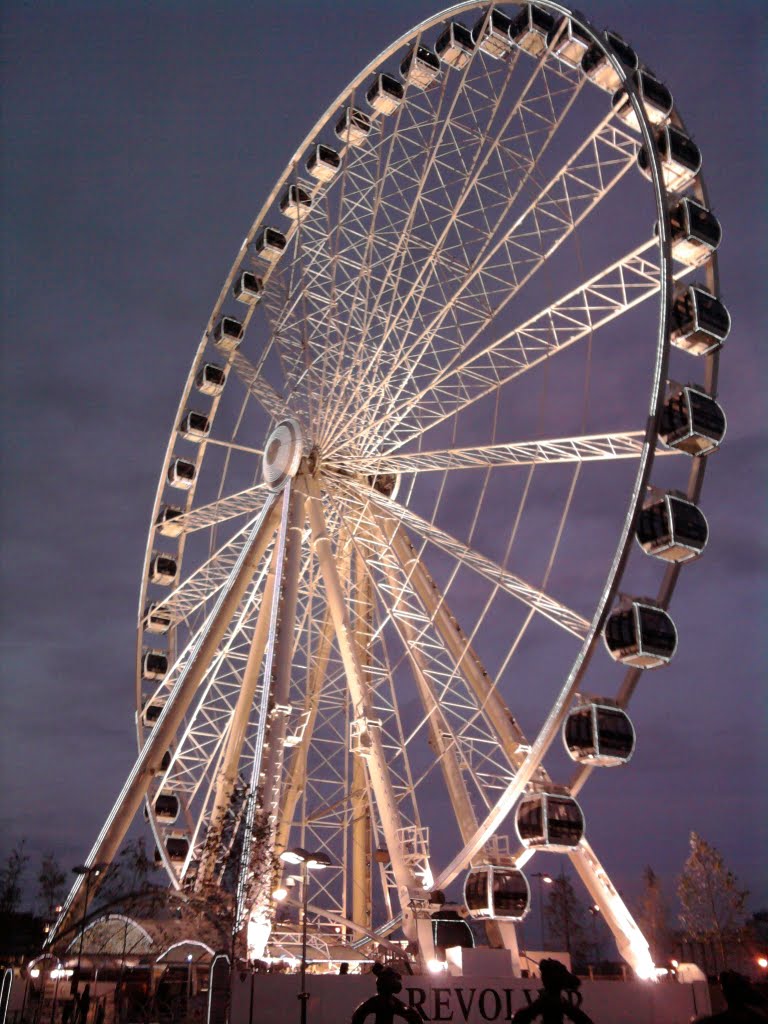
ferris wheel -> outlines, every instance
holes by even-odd
[[[136,665],[138,759],[87,863],[109,861],[142,803],[172,885],[183,889],[229,884],[235,858],[239,905],[254,956],[278,947],[276,856],[294,846],[322,853],[329,866],[314,879],[310,910],[315,936],[363,942],[402,930],[423,961],[434,956],[433,913],[453,885],[467,914],[487,921],[492,941],[517,953],[515,929],[531,902],[523,867],[539,849],[568,855],[633,968],[651,974],[649,948],[588,842],[577,797],[593,770],[629,762],[636,738],[626,708],[643,673],[671,661],[678,638],[668,607],[681,566],[703,553],[708,527],[698,503],[707,459],[724,438],[725,417],[716,400],[718,354],[731,322],[719,295],[716,254],[721,235],[703,184],[701,160],[666,87],[617,34],[598,30],[560,4],[458,4],[400,37],[358,74],[302,141],[244,238],[195,354],[162,465],[142,574]],[[76,885],[63,916],[83,897]]]

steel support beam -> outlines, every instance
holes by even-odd
[[[604,918],[614,936],[620,954],[630,965],[638,977],[645,979],[655,978],[654,966],[648,943],[587,841],[582,839],[579,847],[568,855],[571,862]]]
[[[229,727],[226,745],[216,781],[216,790],[210,817],[210,823],[194,886],[198,891],[211,881],[217,860],[218,850],[217,838],[223,825],[238,776],[239,765],[247,727],[252,710],[266,645],[275,584],[275,565],[278,554],[275,550],[265,585],[238,699]]]
[[[411,905],[416,901],[427,899],[427,894],[418,883],[400,848],[398,837],[401,820],[389,774],[381,736],[374,719],[369,691],[354,638],[354,632],[326,527],[320,491],[315,481],[309,477],[307,481],[308,494],[307,505],[315,552],[324,582],[329,609],[333,622],[345,670],[356,721],[361,723],[366,736],[367,748],[366,755],[371,786],[375,797],[403,912],[403,929],[409,941],[418,941],[420,958],[429,960],[435,955],[430,923]]]
[[[149,738],[142,749],[109,816],[85,863],[87,867],[102,863],[111,863],[145,795],[166,751],[170,746],[204,676],[230,621],[244,596],[255,572],[267,549],[277,524],[277,513],[274,498],[267,498],[264,507],[250,531],[232,570],[227,584],[222,589],[204,627],[196,638],[194,648],[185,668],[181,671]],[[48,938],[47,945],[51,944],[72,915],[78,911],[87,912],[81,892],[84,877],[79,875]],[[89,896],[94,896],[97,886],[91,884]]]

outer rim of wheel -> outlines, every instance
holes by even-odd
[[[587,634],[563,688],[538,737],[558,719],[557,730],[588,667],[608,613],[616,595],[632,544],[633,527],[651,474],[657,438],[657,421],[663,402],[670,348],[669,325],[673,280],[668,199],[653,131],[628,73],[606,43],[605,35],[577,14],[555,0],[538,0],[538,5],[554,14],[569,17],[605,54],[628,93],[640,127],[641,143],[648,153],[659,228],[657,249],[660,271],[658,328],[655,364],[643,450],[627,508],[620,539]],[[285,186],[293,181],[306,153],[352,94],[384,61],[428,30],[466,12],[489,6],[478,0],[470,0],[435,14],[401,35],[358,73],[315,122],[267,197],[239,249],[212,310],[185,383],[164,458],[152,510],[139,597],[136,666],[137,741],[140,749],[145,739],[141,716],[142,689],[141,660],[145,639],[142,621],[148,594],[147,571],[155,543],[155,521],[163,501],[167,470],[178,438],[176,427],[187,407],[199,367],[206,357],[211,331],[225,303],[236,274],[242,269],[250,246]],[[693,459],[686,492],[691,500],[699,499],[707,459]],[[668,607],[680,568],[672,565],[667,568],[658,594],[658,604]],[[718,352],[706,357],[706,391],[714,395],[717,381]],[[639,669],[627,671],[618,702],[626,706],[641,674]],[[709,288],[717,295],[717,253],[713,253],[705,268]],[[570,789],[577,793],[592,770],[587,767],[579,769]],[[700,171],[692,190],[706,202],[706,191]],[[184,534],[179,538],[177,559],[180,577],[184,550]],[[149,819],[157,841],[161,833],[150,806]],[[246,332],[255,308],[244,309],[243,321]],[[193,505],[195,487],[187,493],[187,509]],[[179,881],[167,860],[165,865],[175,884]],[[670,121],[683,126],[675,109]],[[211,406],[211,419],[213,423],[217,400]],[[232,356],[223,361],[229,368]]]

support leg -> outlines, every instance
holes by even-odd
[[[655,977],[653,962],[648,944],[638,926],[588,843],[583,838],[578,848],[568,856],[595,903],[600,909],[615,938],[619,952],[630,965],[638,977],[647,979]]]
[[[423,889],[417,882],[397,840],[401,821],[389,774],[381,736],[373,718],[369,691],[354,639],[354,634],[325,523],[321,495],[313,479],[308,479],[308,514],[313,536],[314,549],[325,584],[328,606],[334,625],[357,721],[361,723],[368,741],[367,756],[369,774],[398,888],[403,915],[403,930],[411,941],[417,941],[417,922],[411,904],[412,900],[426,896]],[[420,950],[422,956],[430,957],[429,947]]]
[[[227,583],[220,593],[187,664],[181,672],[147,742],[142,749],[126,782],[99,836],[86,861],[86,866],[111,862],[147,792],[151,781],[174,737],[187,711],[229,624],[273,536],[277,523],[277,512],[274,498],[270,497],[254,524],[233,568]],[[47,945],[51,943],[73,915],[84,914],[82,889],[84,876],[80,875],[72,888],[59,918],[49,934]]]

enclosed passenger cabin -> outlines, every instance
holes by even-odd
[[[142,657],[142,677],[147,680],[155,680],[164,678],[168,669],[168,657],[163,651],[153,650],[144,650]]]
[[[444,956],[446,949],[454,947],[465,948],[474,948],[475,944],[473,933],[467,921],[462,918],[457,910],[449,907],[444,907],[431,914],[433,939],[436,951]]]
[[[178,568],[176,560],[171,556],[160,553],[155,553],[150,561],[149,568],[149,582],[168,586],[173,584],[176,579]]]
[[[546,41],[552,48],[552,53],[562,62],[573,68],[581,68],[583,59],[592,44],[591,38],[576,24],[572,18],[567,17],[560,20],[551,28]]]
[[[609,767],[624,764],[631,758],[635,745],[635,733],[632,723],[625,711],[612,703],[601,699],[584,704],[571,710],[563,726],[563,739],[568,754],[574,761],[594,767]]]
[[[172,618],[170,613],[163,605],[153,602],[145,606],[142,622],[143,627],[147,632],[155,634],[166,634],[172,625]]]
[[[361,146],[368,138],[372,128],[371,118],[365,112],[350,106],[346,106],[335,127],[335,134],[343,142],[352,147]]]
[[[696,267],[705,263],[719,246],[722,236],[722,229],[716,217],[702,205],[690,197],[683,197],[670,211],[670,218],[672,233],[672,255],[678,261],[688,266]]]
[[[698,284],[679,286],[674,298],[671,314],[670,337],[672,344],[694,355],[706,355],[719,349],[728,336],[731,324],[731,318],[724,304]]]
[[[646,71],[633,72],[632,80],[649,122],[654,125],[661,125],[670,117],[673,107],[673,98],[671,92],[665,86]],[[623,86],[612,97],[612,109],[631,129],[640,132],[640,126],[627,91]]]
[[[213,329],[212,335],[212,339],[215,345],[223,352],[230,353],[238,348],[242,340],[244,332],[243,323],[231,317],[224,316],[220,319]]]
[[[475,919],[493,920],[522,921],[530,906],[530,892],[526,876],[519,870],[512,867],[487,864],[471,868],[466,875],[464,886],[464,900],[469,916]]]
[[[622,86],[622,80],[602,47],[594,44],[589,47],[582,60],[581,67],[587,78],[601,89],[612,94]],[[637,54],[618,34],[608,31],[606,36],[611,52],[616,56],[629,74],[636,71],[639,65]]]
[[[518,835],[524,846],[554,850],[569,850],[577,847],[584,834],[584,818],[580,806],[574,798],[567,795],[541,792],[526,794],[518,804],[515,822]]]
[[[178,797],[172,793],[162,792],[156,798],[154,804],[154,811],[156,820],[165,824],[172,824],[177,820],[180,807],[180,803]]]
[[[663,444],[693,456],[708,455],[719,447],[724,437],[726,429],[726,420],[724,412],[718,403],[701,389],[691,386],[685,386],[673,391],[666,399],[660,419],[659,438]]]
[[[701,168],[702,160],[700,150],[692,140],[677,128],[667,125],[660,130],[656,137],[656,144],[659,153],[664,184],[668,191],[681,192],[695,179]],[[641,173],[650,180],[652,176],[649,157],[645,147],[641,147],[637,160]]]
[[[289,184],[280,201],[280,209],[283,214],[292,220],[296,221],[307,214],[311,208],[312,202],[311,197],[308,191],[299,185],[295,184]]]
[[[194,464],[188,460],[177,457],[171,460],[167,473],[167,484],[178,489],[187,490],[191,489],[194,483],[196,474],[196,468]]]
[[[534,4],[524,4],[519,12],[511,21],[509,32],[510,37],[517,46],[532,56],[539,57],[547,47],[547,38],[554,24],[554,18],[546,11]]]
[[[326,183],[333,179],[340,168],[341,160],[339,153],[330,147],[320,144],[316,144],[306,162],[306,170],[316,180]]]
[[[195,384],[200,392],[210,397],[218,397],[223,391],[226,381],[227,374],[224,368],[218,364],[210,363],[204,363],[196,375]]]
[[[263,289],[263,282],[261,278],[249,271],[241,271],[234,280],[232,291],[235,299],[249,305],[254,305],[261,300]]]
[[[457,70],[463,70],[468,64],[476,47],[471,30],[459,22],[450,22],[438,39],[435,46],[435,50],[442,62]]]
[[[142,710],[142,719],[145,726],[151,727],[159,718],[165,705],[165,700],[152,699],[145,701]]]
[[[173,537],[179,537],[183,532],[183,525],[179,521],[184,514],[182,509],[176,506],[168,505],[162,505],[155,520],[155,525],[159,533],[164,536]]]
[[[287,240],[284,233],[274,228],[266,226],[259,231],[254,242],[254,249],[257,256],[271,264],[276,263],[280,258],[287,245]]]
[[[179,426],[179,433],[186,440],[199,443],[207,437],[210,431],[210,423],[209,419],[205,414],[190,410],[185,413]]]
[[[661,666],[670,661],[675,652],[677,644],[677,633],[671,617],[649,599],[633,599],[629,604],[620,606],[608,616],[603,633],[604,642],[611,657],[622,664],[643,669],[649,669]]]
[[[680,494],[671,491],[663,496],[651,499],[640,512],[636,529],[636,540],[647,554],[677,564],[696,559],[703,551],[708,541],[708,525],[705,517],[697,505]]]
[[[472,38],[475,45],[494,59],[505,59],[512,51],[514,44],[510,36],[511,19],[499,9],[495,8],[489,12],[484,12],[477,21],[473,29]]]
[[[165,842],[165,846],[168,857],[172,864],[178,867],[184,864],[189,852],[189,841],[186,836],[180,834],[169,836]]]
[[[403,101],[404,89],[401,83],[388,74],[381,73],[376,75],[366,94],[366,100],[371,108],[382,115],[389,115],[395,113]]]
[[[400,73],[403,80],[420,89],[425,90],[436,81],[440,73],[440,59],[437,54],[421,44],[416,47],[412,48],[400,64]]]

